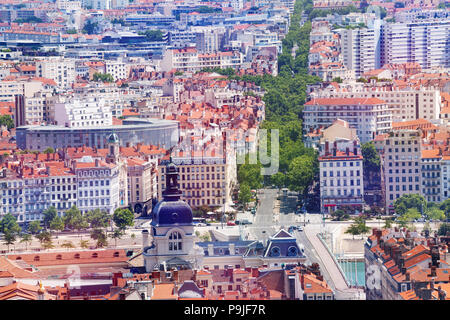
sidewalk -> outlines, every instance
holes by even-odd
[[[337,290],[344,290],[349,289],[345,280],[342,274],[331,256],[328,251],[319,239],[317,235],[316,230],[309,228],[305,228],[304,232],[310,242],[313,246],[317,254],[321,259]]]
[[[337,291],[345,295],[356,297],[359,291],[361,294],[363,291],[359,289],[353,288],[349,288],[343,276],[335,262],[327,249],[319,239],[317,233],[318,230],[312,226],[305,228],[304,232],[317,254],[321,260],[334,285]]]

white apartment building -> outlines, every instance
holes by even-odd
[[[11,170],[4,168],[0,173],[0,193],[2,196],[0,202],[0,216],[10,213],[17,217],[17,221],[20,223],[43,219],[42,211],[49,208],[51,206],[55,207],[59,216],[63,216],[66,210],[77,204],[76,199],[76,177],[71,171],[48,165],[37,166],[29,165],[25,165],[18,163],[19,169]]]
[[[67,101],[63,103],[56,103],[52,106],[54,109],[54,120],[56,124],[72,128],[107,126],[112,125],[112,115],[110,106],[106,105],[103,99],[90,98],[89,100],[80,100],[76,99]]]
[[[229,68],[227,67],[237,68],[243,63],[243,55],[239,52],[222,52],[199,54],[196,48],[184,48],[182,49],[170,49],[165,51],[160,65],[162,70],[167,72],[175,69],[180,71],[195,72],[200,71],[205,68]]]
[[[421,166],[422,182],[422,188],[421,193],[425,198],[427,202],[440,202],[445,199],[441,198],[442,191],[441,190],[441,161],[442,155],[439,154],[439,150],[422,150]]]
[[[337,31],[340,36],[341,52],[342,59],[344,66],[353,71],[357,79],[364,73],[371,70],[377,69],[376,56],[377,47],[376,34],[376,30],[367,28],[359,28],[355,29],[339,29]]]
[[[441,198],[443,202],[446,199],[450,198],[450,156],[443,156],[441,162]]]
[[[119,60],[117,61],[110,60],[106,60],[105,63],[105,73],[110,74],[113,76],[115,82],[116,81],[126,79],[128,78],[128,74],[127,70],[128,68],[127,64]]]
[[[419,130],[397,130],[389,133],[389,136],[385,139],[381,156],[383,175],[384,175],[386,210],[393,210],[393,203],[404,194],[411,194],[415,193],[420,194],[422,190],[421,173],[421,134]]]
[[[323,135],[320,142],[320,153],[319,157],[320,175],[320,187],[321,209],[321,213],[330,213],[335,211],[342,206],[350,206],[354,207],[356,212],[361,212],[364,201],[363,162],[359,140],[356,134],[356,130],[349,127],[348,122],[338,119],[329,127],[323,131]]]
[[[97,209],[113,214],[114,210],[120,207],[121,203],[119,193],[119,166],[111,163],[106,163],[102,161],[96,160],[93,162],[75,162],[75,173],[77,177],[78,189],[77,206],[83,214],[84,213]]]
[[[335,119],[339,118],[348,122],[350,127],[356,128],[356,132],[362,144],[374,139],[376,135],[388,132],[392,126],[392,114],[387,105],[384,101],[377,98],[316,98],[305,103],[303,112],[304,116],[304,132],[310,132],[311,129],[325,128],[331,125]]]
[[[450,34],[450,18],[444,18],[442,19],[426,19],[397,23],[387,23],[382,26],[382,37],[381,46],[383,50],[381,58],[382,65],[392,63],[418,62],[423,69],[427,69],[435,67],[450,67],[450,53],[448,49],[448,41]]]
[[[75,66],[75,60],[71,59],[61,58],[50,58],[48,59],[36,61],[36,76],[51,79],[55,81],[59,87],[65,89],[70,88],[75,81],[76,77]]]
[[[416,120],[420,118],[432,121],[439,119],[442,103],[439,89],[428,87],[423,87],[417,88],[413,87],[399,88],[391,85],[378,87],[376,86],[369,85],[358,87],[356,86],[348,88],[344,91],[331,92],[326,90],[322,90],[313,94],[314,97],[334,97],[357,98],[376,98],[385,101],[392,113],[392,122]]]
[[[57,0],[56,3],[56,5],[59,10],[70,11],[80,11],[81,9],[81,1],[71,0]]]

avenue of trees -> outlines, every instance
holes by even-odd
[[[90,238],[96,241],[96,247],[104,247],[108,245],[108,237],[114,239],[115,243],[124,235],[127,227],[134,225],[134,215],[128,208],[117,208],[112,216],[104,211],[97,209],[90,211],[83,215],[77,207],[73,206],[72,208],[68,209],[63,216],[59,216],[55,207],[49,207],[42,212],[43,216],[43,221],[31,221],[27,227],[27,232],[22,232],[22,228],[18,224],[15,217],[9,213],[4,216],[0,221],[0,231],[4,236],[4,244],[8,245],[8,251],[10,245],[15,244],[20,236],[21,243],[30,244],[33,236],[41,243],[42,248],[46,249],[53,248],[52,236],[65,230],[69,230],[83,232],[90,230]],[[88,247],[88,241],[80,239],[80,247]],[[62,247],[69,248],[74,247],[74,245],[66,241]],[[108,227],[112,228],[108,235]]]

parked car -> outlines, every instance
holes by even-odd
[[[235,226],[236,224],[232,221],[228,221],[227,224],[227,226]]]
[[[298,231],[302,231],[305,229],[301,226],[298,226],[297,229]]]
[[[292,234],[297,228],[298,227],[292,226],[291,225],[288,229],[288,232]]]

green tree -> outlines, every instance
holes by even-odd
[[[14,128],[14,122],[11,116],[9,115],[1,115],[0,118],[0,125],[6,126],[9,129]]]
[[[304,194],[308,191],[308,187],[312,184],[315,174],[314,169],[314,162],[312,158],[306,155],[303,155],[292,160],[287,175],[288,184],[290,189]]]
[[[49,208],[45,209],[42,213],[44,217],[43,219],[43,223],[46,228],[49,228],[50,226],[51,221],[57,216],[57,211],[55,207],[51,206]]]
[[[277,172],[277,173],[271,176],[271,180],[272,184],[273,184],[279,188],[281,188],[285,187],[286,183],[286,176],[285,174],[281,172]]]
[[[439,209],[435,207],[429,209],[427,209],[425,213],[428,219],[437,220],[445,220],[446,216],[444,211]]]
[[[394,202],[394,208],[396,213],[402,215],[406,213],[410,208],[414,208],[419,212],[421,212],[427,208],[426,200],[425,199],[422,195],[416,194],[404,194]]]
[[[117,247],[117,240],[122,238],[124,235],[124,231],[122,229],[118,228],[116,229],[115,229],[113,233],[110,234],[110,238],[114,239],[115,243],[115,247]]]
[[[51,240],[51,236],[50,232],[46,231],[44,231],[34,236],[40,241],[41,245],[42,244],[45,242],[50,242]]]
[[[65,213],[65,214],[63,218],[65,227],[71,230],[73,230],[78,229],[80,222],[81,219],[82,221],[82,216],[80,211],[75,205],[68,209]]]
[[[55,247],[52,241],[53,240],[48,240],[50,241],[45,241],[41,243],[42,248],[45,249],[51,249]]]
[[[53,148],[49,147],[42,152],[45,154],[50,154],[55,153],[55,150]]]
[[[109,226],[111,220],[111,216],[106,212],[99,209],[95,209],[86,213],[86,219],[88,223],[89,223],[91,228],[95,229],[106,228]]]
[[[70,29],[66,30],[66,33],[69,34],[77,34],[77,30],[74,28],[72,29]]]
[[[110,83],[114,82],[114,78],[111,74],[107,73],[94,73],[93,76],[93,81],[98,82]]]
[[[447,219],[449,219],[450,217],[450,198],[447,199],[443,202],[441,203],[440,208],[440,209],[444,211],[445,214]]]
[[[246,184],[242,184],[240,185],[239,196],[239,202],[246,208],[251,199],[251,191],[250,187]]]
[[[75,248],[74,244],[70,241],[65,241],[61,246],[61,247],[69,249],[74,248]]]
[[[96,248],[101,248],[107,246],[108,242],[107,241],[107,236],[105,231],[99,228],[92,230],[91,237],[92,239],[97,241],[96,246],[98,247]]]
[[[409,224],[410,224],[411,226],[415,219],[417,219],[421,218],[421,215],[419,211],[415,208],[411,207],[412,208],[407,209],[407,211],[401,215],[398,219],[400,226],[405,227]]]
[[[345,210],[339,209],[332,213],[332,215],[336,221],[343,221],[349,219],[349,214],[344,211]]]
[[[11,235],[18,235],[21,231],[21,229],[17,222],[17,220],[15,216],[10,213],[4,215],[2,219],[0,221],[0,233],[4,233],[5,235],[8,231]]]
[[[21,241],[19,242],[24,243],[25,243],[26,247],[26,250],[28,250],[28,245],[31,244],[32,240],[32,235],[27,233],[22,233],[21,236]]]
[[[50,230],[52,230],[56,232],[65,230],[64,229],[64,223],[62,218],[58,215],[56,215],[52,221],[50,223]]]
[[[384,228],[389,229],[387,228],[391,228],[392,224],[392,220],[390,219],[385,219],[385,221]]]
[[[360,229],[359,229],[357,224],[353,224],[351,225],[350,225],[348,229],[344,232],[347,234],[351,234],[353,236],[353,240],[355,236],[360,234]]]
[[[162,31],[160,30],[147,30],[143,32],[138,32],[138,34],[143,35],[145,35],[147,41],[152,42],[159,42],[164,41],[163,37],[164,35]]]
[[[98,27],[98,23],[96,22],[92,22],[91,20],[87,20],[82,30],[82,33],[89,34],[94,34],[97,27]]]
[[[80,240],[80,247],[86,249],[89,247],[89,241],[87,240]]]
[[[133,226],[134,224],[134,214],[128,209],[123,209],[119,208],[114,211],[113,218],[113,220],[116,226],[121,230],[125,230],[127,226]]]
[[[17,233],[12,231],[8,229],[7,229],[3,232],[4,236],[4,242],[8,247],[8,253],[11,245],[15,243],[17,239]]]

